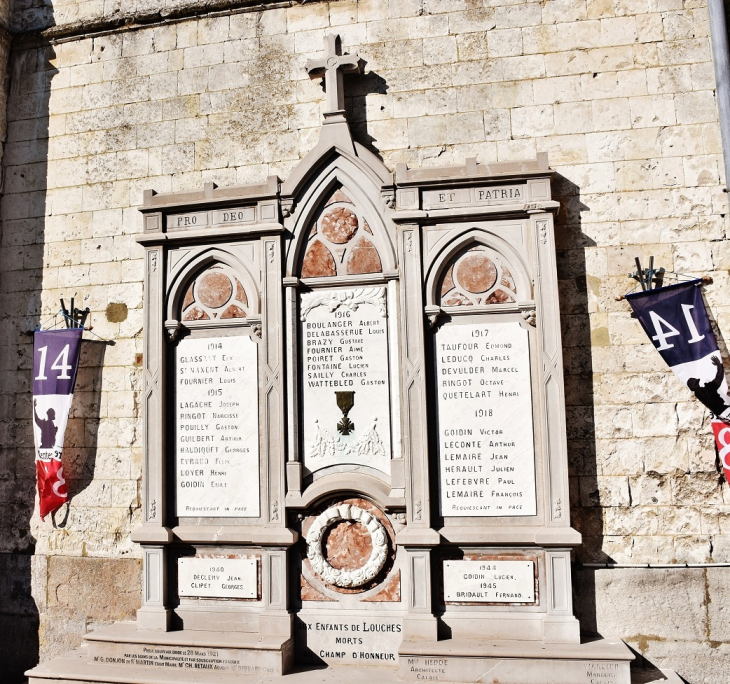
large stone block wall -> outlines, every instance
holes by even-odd
[[[556,173],[554,192],[563,204],[557,223],[574,524],[586,538],[578,561],[665,564],[730,562],[730,490],[720,474],[707,413],[665,367],[618,296],[628,290],[635,255],[671,270],[715,278],[704,290],[723,348],[730,331],[728,214],[704,0],[336,0],[250,11],[246,7],[205,17],[168,20],[102,34],[67,35],[61,42],[15,39],[5,156],[0,261],[0,478],[3,514],[0,547],[17,578],[18,601],[5,611],[41,625],[34,657],[47,658],[102,621],[130,618],[135,599],[127,593],[102,611],[94,607],[95,570],[112,592],[114,574],[125,576],[138,590],[139,550],[128,538],[138,519],[141,468],[140,365],[142,326],[142,249],[135,243],[144,188],[165,192],[264,180],[268,174],[286,176],[316,142],[323,98],[321,84],[306,77],[305,60],[321,50],[324,32],[338,31],[348,51],[358,50],[367,63],[365,78],[347,78],[347,104],[357,139],[379,152],[390,169],[399,161],[419,166],[461,164],[468,155],[485,162],[529,158],[546,151]],[[675,668],[691,682],[720,682],[730,637],[714,625],[724,597],[722,570],[625,570],[579,571],[575,596],[585,629],[627,638],[653,661]],[[67,519],[40,522],[35,505],[30,393],[31,338],[25,333],[73,296],[90,309],[94,332],[116,344],[87,343],[66,442],[68,478],[72,499]],[[114,3],[68,2],[53,6],[56,27],[82,25],[123,11]],[[15,30],[46,26],[37,2],[16,1]],[[51,588],[75,573],[78,603],[50,602]],[[685,630],[671,629],[680,612],[705,616]],[[666,585],[676,588],[665,610],[653,610],[654,593],[667,593]]]

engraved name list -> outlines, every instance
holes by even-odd
[[[176,468],[177,514],[181,516],[240,517],[259,516],[258,472],[259,453],[258,418],[257,345],[248,335],[231,337],[185,338],[176,349]]]
[[[301,303],[302,375],[305,464],[310,471],[341,464],[358,464],[389,473],[391,448],[389,349],[386,310],[385,287],[316,292],[303,295]]]
[[[444,325],[436,334],[435,353],[438,416],[437,417],[441,513],[445,516],[527,516],[536,514],[535,474],[528,332],[517,322]]]

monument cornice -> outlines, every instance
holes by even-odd
[[[421,225],[426,224],[461,221],[473,219],[486,218],[493,219],[522,217],[536,213],[553,212],[557,211],[560,206],[559,202],[553,200],[540,203],[527,203],[506,205],[471,207],[452,209],[442,209],[426,211],[422,210],[410,210],[394,211],[391,217],[392,221],[397,224],[408,224],[417,223]]]
[[[244,201],[253,201],[278,197],[280,181],[277,175],[267,176],[265,183],[219,187],[214,183],[205,183],[201,190],[160,193],[150,190],[145,190],[143,196],[143,205],[138,209],[144,213],[163,209],[168,210],[192,206],[213,204],[217,205],[228,202],[237,203]]]
[[[555,547],[569,547],[581,545],[582,536],[579,532],[571,527],[538,527],[518,526],[513,524],[508,530],[503,527],[471,526],[447,526],[437,529],[442,541],[447,544],[488,545],[498,544],[511,546],[536,545]]]
[[[215,544],[251,544],[263,546],[286,547],[293,545],[299,540],[299,534],[294,530],[287,528],[253,525],[179,525],[171,529],[176,541],[188,543]]]
[[[131,540],[136,543],[147,545],[160,544],[166,544],[173,541],[173,534],[169,527],[152,524],[142,524],[131,532]]]
[[[256,235],[268,235],[282,233],[286,230],[283,225],[278,223],[261,223],[248,226],[237,226],[228,228],[191,231],[183,231],[167,233],[159,232],[135,236],[135,241],[144,246],[152,246],[165,244],[172,245],[184,244],[202,241],[227,241],[238,238],[246,238]]]
[[[307,508],[331,495],[334,491],[347,492],[361,496],[365,494],[370,499],[386,510],[403,508],[406,502],[402,496],[393,496],[391,487],[380,479],[367,474],[348,471],[330,474],[314,481],[301,493],[287,492],[286,505],[291,508]]]
[[[410,168],[404,163],[397,163],[395,176],[396,184],[401,187],[417,186],[421,187],[442,185],[467,184],[477,182],[488,182],[493,183],[508,179],[523,179],[552,176],[555,172],[549,167],[547,153],[538,153],[535,159],[510,162],[496,162],[483,164],[478,162],[475,157],[467,157],[463,166]]]

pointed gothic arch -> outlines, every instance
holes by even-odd
[[[443,248],[429,266],[426,282],[426,306],[450,307],[455,306],[488,306],[524,302],[533,300],[533,287],[523,257],[500,236],[475,227],[468,227],[451,239]]]
[[[291,223],[294,236],[287,253],[286,269],[287,275],[304,278],[351,275],[355,276],[396,270],[397,264],[393,232],[385,215],[387,210],[381,197],[381,187],[375,184],[369,174],[363,173],[361,166],[348,157],[335,155],[322,167],[316,163],[308,182],[304,182]],[[330,268],[315,273],[304,268],[305,257],[316,244],[320,245],[320,260],[328,262]]]
[[[217,248],[211,248],[197,255],[182,266],[168,288],[166,315],[167,320],[179,321],[186,325],[205,320],[238,320],[243,322],[252,317],[258,319],[260,312],[260,293],[249,270],[238,257],[227,251]],[[195,306],[208,317],[185,317],[186,312],[191,312],[191,306]],[[217,277],[217,282],[202,282],[206,275],[210,281]],[[237,307],[241,312],[229,311],[229,307]],[[226,286],[226,278],[230,285]],[[207,298],[204,290],[208,290]]]

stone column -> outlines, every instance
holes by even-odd
[[[424,325],[422,282],[420,227],[415,224],[406,224],[399,227],[399,259],[401,266],[400,297],[401,320],[402,442],[406,473],[407,526],[397,535],[396,543],[404,548],[407,555],[405,585],[405,599],[408,612],[403,623],[404,639],[437,639],[437,621],[432,612],[431,571],[431,548],[439,544],[439,535],[431,527],[431,517],[428,450]]]
[[[536,288],[537,298],[536,323],[541,362],[539,368],[540,378],[541,430],[544,434],[548,457],[546,464],[546,526],[569,527],[567,456],[567,445],[565,433],[565,413],[562,345],[559,327],[554,324],[560,317],[557,283],[550,274],[556,273],[556,261],[553,218],[550,212],[532,213],[531,220],[537,265],[536,272]]]
[[[283,547],[267,547],[262,555],[262,597],[264,605],[264,610],[259,619],[259,633],[263,635],[288,637],[292,635],[293,617],[287,610],[288,598],[288,568],[287,550]]]
[[[299,400],[298,356],[294,340],[298,340],[297,293],[298,279],[294,277],[288,277],[283,280],[285,291],[284,297],[286,334],[287,339],[286,354],[286,360],[288,371],[286,381],[286,408],[288,415],[286,477],[286,492],[297,498],[301,496],[302,486],[302,467],[299,450],[299,436],[297,428],[299,421]]]
[[[285,435],[284,357],[283,352],[284,329],[281,323],[282,303],[281,272],[281,241],[279,236],[268,236],[262,239],[263,261],[262,276],[262,318],[265,329],[262,334],[264,347],[262,376],[264,381],[262,430],[267,467],[266,480],[266,496],[269,501],[261,501],[266,511],[261,514],[267,524],[284,527],[286,523],[284,513],[285,487],[285,457],[284,453]]]
[[[163,545],[172,542],[171,530],[166,526],[167,506],[165,490],[164,454],[165,450],[164,407],[166,354],[166,345],[164,327],[164,255],[161,247],[147,247],[145,258],[145,274],[146,306],[144,314],[145,329],[143,362],[144,374],[144,437],[145,441],[143,471],[143,524],[132,534],[132,539],[143,546],[143,606],[138,612],[138,625],[140,629],[169,630],[171,612],[167,607],[166,550]]]
[[[167,548],[161,545],[157,546],[143,544],[143,605],[137,612],[137,627],[141,630],[169,631],[170,625],[171,611],[166,608],[167,600]]]
[[[544,641],[554,643],[580,643],[580,628],[579,621],[573,616],[570,553],[570,549],[548,549],[545,554],[548,597],[547,602],[547,615],[543,621]]]

